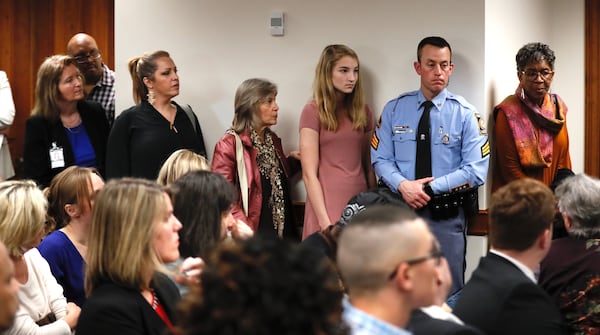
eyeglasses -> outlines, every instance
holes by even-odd
[[[554,71],[546,70],[539,71],[531,70],[527,70],[525,71],[520,71],[525,77],[527,79],[531,81],[532,81],[536,80],[540,75],[543,80],[551,80],[554,74]]]
[[[87,63],[90,58],[93,60],[98,59],[101,55],[100,51],[96,49],[95,49],[90,52],[90,53],[73,57],[74,60],[79,64],[83,64]]]
[[[434,259],[434,264],[436,267],[441,265],[441,260],[444,256],[443,252],[440,249],[439,245],[435,242],[433,249],[430,254],[422,257],[406,260],[401,262],[395,267],[393,272],[389,275],[388,279],[390,280],[396,277],[398,268],[402,263],[406,263],[411,266],[422,263],[430,259]]]

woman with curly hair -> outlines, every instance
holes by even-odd
[[[493,129],[495,162],[492,184],[492,193],[513,180],[529,177],[541,181],[546,185],[555,187],[561,180],[572,174],[569,147],[569,139],[566,122],[568,108],[559,95],[550,92],[555,72],[554,65],[556,58],[554,51],[545,43],[527,43],[516,54],[516,67],[519,84],[514,94],[509,96],[494,108],[493,115],[496,124]]]
[[[180,308],[181,315],[179,335],[224,334],[264,335],[271,334],[301,335],[322,334],[345,334],[345,328],[341,322],[342,300],[343,293],[336,273],[332,264],[320,254],[310,249],[301,247],[284,240],[255,237],[238,244],[223,244],[207,258],[205,267],[201,275],[200,286],[189,294]]]

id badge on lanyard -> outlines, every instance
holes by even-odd
[[[57,147],[57,146],[56,142],[52,142],[52,146],[49,150],[49,154],[50,158],[51,166],[52,169],[56,168],[60,168],[65,166],[64,156],[62,147]]]

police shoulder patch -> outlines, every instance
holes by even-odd
[[[474,112],[474,115],[477,120],[479,129],[479,132],[480,136],[486,136],[488,135],[484,120],[482,119],[480,114],[478,112]]]

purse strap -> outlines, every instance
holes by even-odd
[[[238,134],[235,131],[231,130],[227,132],[231,134],[235,137],[236,145],[236,159],[238,175],[239,182],[243,208],[245,216],[248,216],[248,185],[244,157],[242,142]]]
[[[196,121],[195,123],[196,117],[190,105],[188,104],[185,105],[182,105],[180,106],[184,111],[189,119],[195,132],[197,133],[198,131],[196,128]]]

